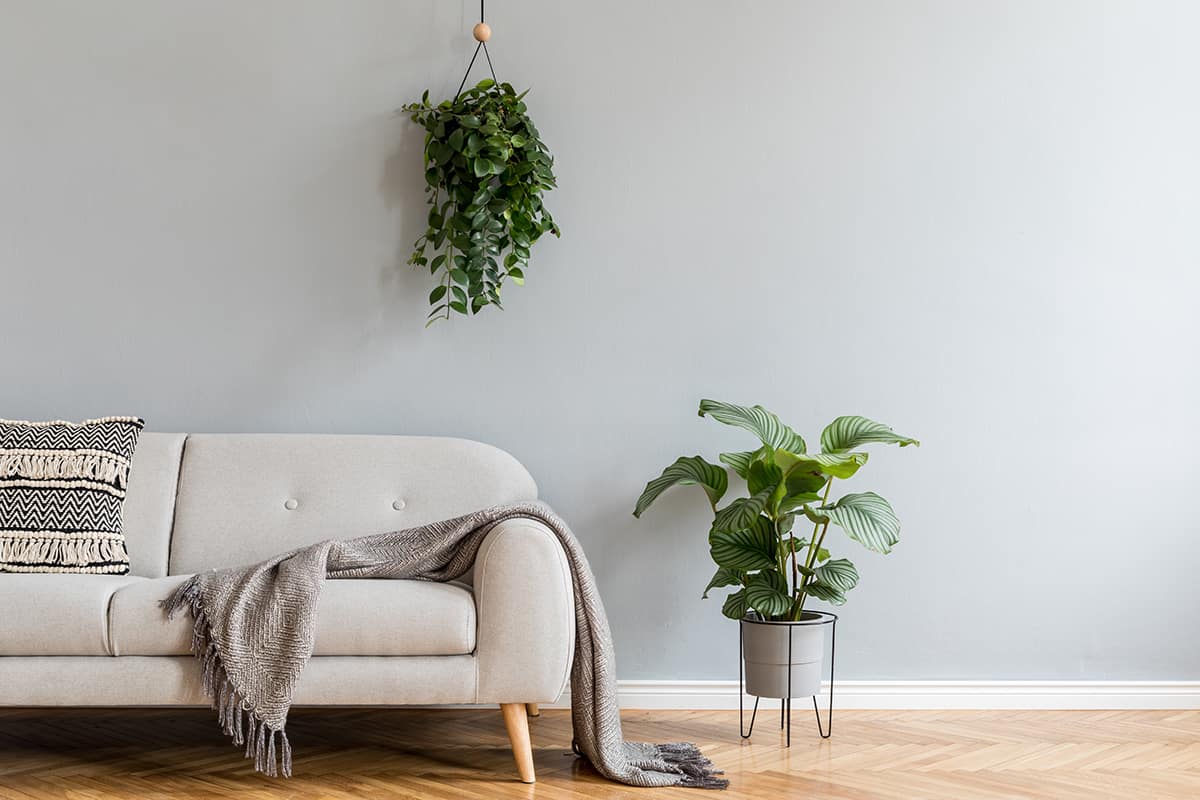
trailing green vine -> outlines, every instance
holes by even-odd
[[[559,230],[543,201],[543,194],[556,187],[552,157],[527,113],[525,92],[518,94],[510,84],[487,79],[452,99],[433,106],[426,91],[419,102],[403,106],[414,122],[425,128],[424,161],[428,214],[426,231],[416,240],[409,264],[427,268],[439,281],[429,296],[429,323],[450,318],[452,313],[475,314],[490,304],[502,309],[500,292],[507,278],[523,286],[532,246],[546,232],[559,236]]]

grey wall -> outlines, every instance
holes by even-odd
[[[746,438],[694,414],[700,396],[767,405],[812,438],[837,413],[867,413],[923,440],[922,449],[879,451],[855,485],[890,496],[905,523],[900,547],[887,559],[838,545],[859,562],[863,580],[845,609],[840,663],[846,678],[1200,678],[1198,530],[1192,499],[1200,469],[1196,356],[1200,186],[1197,7],[1189,2],[505,2],[489,4],[500,77],[533,88],[530,105],[557,157],[561,188],[550,197],[565,237],[538,245],[526,288],[509,292],[506,311],[423,330],[428,279],[402,264],[423,217],[418,132],[392,111],[424,90],[452,93],[470,54],[473,1],[0,1],[0,18],[0,417],[45,418],[139,412],[157,430],[435,433],[482,438],[523,459],[587,545],[608,602],[624,678],[730,678],[736,674],[735,630],[699,592],[710,575],[702,500],[682,489],[636,523],[629,513],[643,483],[678,454],[744,448]]]

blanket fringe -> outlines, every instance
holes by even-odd
[[[660,759],[680,772],[684,776],[678,785],[685,788],[724,789],[729,786],[729,780],[718,776],[724,775],[724,771],[715,769],[713,764],[694,744],[682,742],[656,745],[656,753]]]
[[[223,664],[216,642],[211,639],[209,621],[204,611],[198,581],[193,578],[185,582],[160,603],[169,620],[182,610],[189,610],[193,617],[191,649],[200,662],[203,692],[210,698],[212,708],[217,711],[218,721],[223,731],[235,745],[245,744],[245,758],[254,760],[254,769],[270,777],[292,777],[292,751],[285,730],[273,728],[260,718],[243,696],[231,682]],[[280,741],[277,754],[276,738]]]

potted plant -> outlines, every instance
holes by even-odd
[[[501,307],[501,289],[507,278],[522,286],[532,246],[547,231],[558,237],[560,231],[543,203],[543,194],[556,187],[552,157],[528,113],[523,92],[518,94],[510,84],[488,79],[440,104],[431,104],[427,90],[420,101],[403,106],[413,121],[425,128],[424,159],[428,213],[426,230],[416,241],[408,263],[418,267],[427,266],[440,283],[429,294],[429,322],[450,318],[451,313],[474,314],[489,305]]]
[[[897,434],[888,426],[860,416],[840,416],[823,429],[820,439],[821,453],[809,453],[804,439],[762,406],[745,407],[712,400],[701,400],[698,414],[750,431],[761,443],[755,450],[719,454],[721,467],[698,456],[681,457],[648,483],[633,512],[637,518],[666,490],[677,485],[699,485],[704,491],[714,516],[707,541],[717,568],[702,597],[715,588],[738,587],[723,603],[722,614],[741,623],[747,691],[759,697],[787,698],[790,674],[792,697],[814,696],[819,691],[824,638],[821,626],[800,624],[815,616],[804,608],[809,597],[840,605],[860,578],[852,561],[833,557],[826,545],[831,524],[868,549],[886,555],[897,542],[900,524],[889,502],[874,492],[854,492],[830,501],[834,480],[852,478],[869,459],[859,448],[870,443],[918,445],[917,440]],[[747,493],[721,505],[730,481],[726,467],[745,483]],[[797,524],[812,525],[811,532],[800,534],[793,531]]]

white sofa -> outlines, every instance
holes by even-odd
[[[494,505],[535,498],[538,489],[527,471],[510,455],[487,445],[458,439],[402,436],[192,435],[145,432],[135,451],[124,514],[131,575],[0,574],[0,706],[103,706],[208,705],[200,689],[198,665],[189,652],[190,618],[167,622],[158,604],[184,577],[202,570],[249,563],[316,541],[402,529]],[[502,704],[522,781],[534,780],[524,705],[555,701],[566,686],[575,641],[572,585],[565,555],[549,530],[534,521],[508,521],[491,532],[480,549],[473,572],[453,583],[389,580],[336,580],[327,582],[320,601],[315,650],[295,694],[296,705]]]

